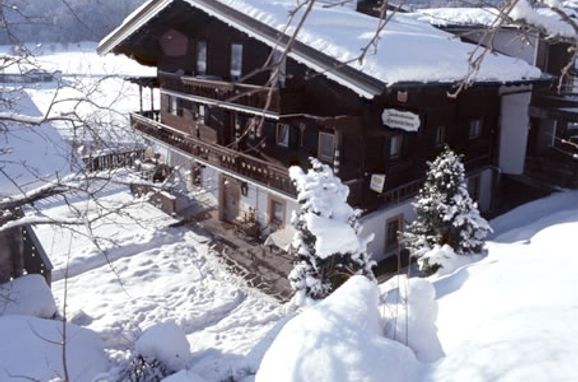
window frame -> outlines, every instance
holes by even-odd
[[[288,148],[289,147],[290,137],[290,125],[285,123],[277,123],[276,125],[275,138],[276,145],[282,147]],[[282,128],[286,128],[286,133],[285,138],[284,140],[280,140],[281,135],[280,133],[280,129]]]
[[[447,132],[447,126],[445,125],[439,125],[436,127],[434,143],[436,148],[442,147],[446,142]]]
[[[279,72],[276,79],[276,84],[280,87],[285,87],[286,79],[287,79],[286,70],[287,58],[283,56],[284,52],[282,50],[273,48],[271,55],[271,61],[273,65],[279,65]],[[275,71],[271,69],[270,78],[272,78]]]
[[[269,224],[275,225],[280,228],[285,225],[286,209],[286,204],[284,200],[269,195],[268,212],[268,220]],[[277,216],[275,214],[275,205],[280,206],[280,215],[281,221],[277,220]]]
[[[402,157],[403,147],[403,135],[399,133],[397,134],[391,135],[388,139],[388,147],[387,151],[389,160],[390,159],[399,159]],[[394,141],[398,141],[398,144],[394,146]],[[395,152],[392,148],[396,148]]]
[[[207,74],[208,64],[208,44],[206,40],[197,40],[195,48],[195,69],[196,75],[203,76]],[[201,60],[202,57],[202,62]]]
[[[468,127],[468,139],[471,140],[475,140],[481,138],[483,134],[483,121],[480,117],[475,119],[471,119],[469,122]]]
[[[244,49],[243,44],[239,43],[231,43],[230,48],[229,74],[232,80],[236,80],[240,79],[243,74],[243,57]]]
[[[333,161],[335,157],[335,134],[331,133],[325,132],[320,131],[318,134],[318,147],[317,156],[319,160],[326,162],[333,162]],[[323,153],[322,148],[322,137],[331,138],[331,156],[327,156]]]

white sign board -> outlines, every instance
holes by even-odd
[[[402,129],[409,132],[417,132],[421,124],[419,115],[408,111],[401,111],[394,109],[384,109],[382,116],[382,120],[383,124],[390,128],[398,129]]]
[[[384,188],[385,180],[386,176],[383,174],[372,174],[370,182],[370,189],[378,193],[382,193]]]

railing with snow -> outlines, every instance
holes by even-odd
[[[166,143],[189,154],[200,161],[226,172],[230,172],[281,192],[292,197],[296,196],[296,190],[289,177],[287,168],[274,165],[268,162],[237,151],[232,149],[203,141],[138,113],[131,113],[131,125],[137,130],[151,137]]]

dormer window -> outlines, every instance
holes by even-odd
[[[206,75],[207,71],[207,41],[197,41],[196,48],[196,75]]]
[[[238,80],[242,75],[243,53],[243,44],[231,44],[231,54],[230,71],[230,75],[233,80]]]

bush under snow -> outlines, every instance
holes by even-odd
[[[190,345],[183,330],[172,321],[157,324],[147,329],[136,342],[135,347],[136,353],[148,361],[157,360],[168,369],[173,372],[178,371],[185,368],[191,357]]]
[[[473,262],[481,259],[482,255],[461,256],[457,255],[453,249],[448,245],[446,244],[442,246],[436,244],[432,249],[421,256],[418,260],[418,264],[421,269],[425,268],[427,263],[428,266],[436,269],[435,275],[439,276],[446,275],[452,273],[459,268]]]
[[[52,293],[45,280],[41,275],[31,274],[13,280],[4,284],[0,284],[0,315],[16,314],[33,316],[41,318],[52,318],[56,312],[56,305]]]
[[[378,308],[379,290],[375,283],[362,276],[354,276],[324,300],[308,308],[285,325],[265,355],[256,376],[255,382],[339,382],[362,381],[368,382],[399,381],[409,381],[414,377],[418,364],[412,351],[404,345],[384,337]]]

